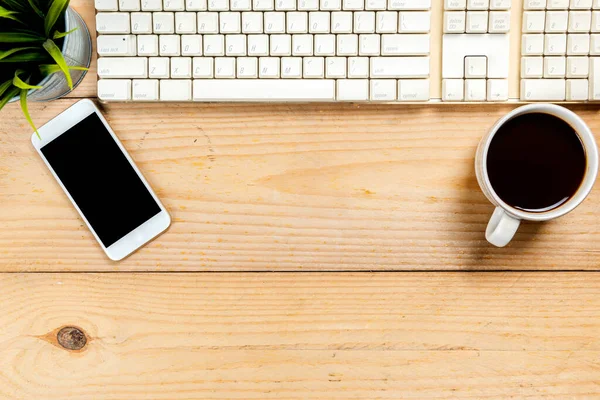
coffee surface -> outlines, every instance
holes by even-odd
[[[577,133],[568,123],[550,114],[538,113],[531,113],[518,116],[507,122],[498,130],[491,142],[486,160],[489,179],[494,190],[501,199],[512,207],[529,212],[543,212],[559,207],[575,194],[583,180],[586,168],[586,158],[585,151]]]

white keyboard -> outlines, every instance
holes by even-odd
[[[600,0],[95,0],[98,55],[98,97],[103,101],[171,101],[175,102],[269,101],[448,102],[499,102],[564,101],[583,102],[600,100]]]

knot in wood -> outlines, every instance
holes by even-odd
[[[78,328],[74,327],[63,327],[57,334],[57,340],[60,345],[64,348],[70,350],[80,350],[87,344],[87,339],[84,332]]]

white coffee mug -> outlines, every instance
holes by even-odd
[[[515,109],[497,121],[482,139],[478,147],[475,160],[476,175],[479,185],[486,196],[496,207],[486,229],[486,239],[495,246],[502,247],[508,244],[515,234],[522,220],[539,221],[545,221],[559,217],[571,211],[583,201],[592,189],[598,173],[598,151],[593,134],[583,120],[570,110],[553,104],[529,104]],[[491,185],[487,169],[487,157],[490,144],[498,130],[508,121],[520,115],[529,113],[543,113],[555,116],[568,123],[577,133],[585,150],[586,160],[586,170],[583,180],[575,194],[567,201],[558,207],[548,211],[540,212],[527,212],[510,206],[499,197]]]

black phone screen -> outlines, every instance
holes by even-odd
[[[96,113],[92,114],[40,149],[42,153],[58,176],[60,180],[96,233],[105,247],[110,246],[161,211],[159,206]]]

